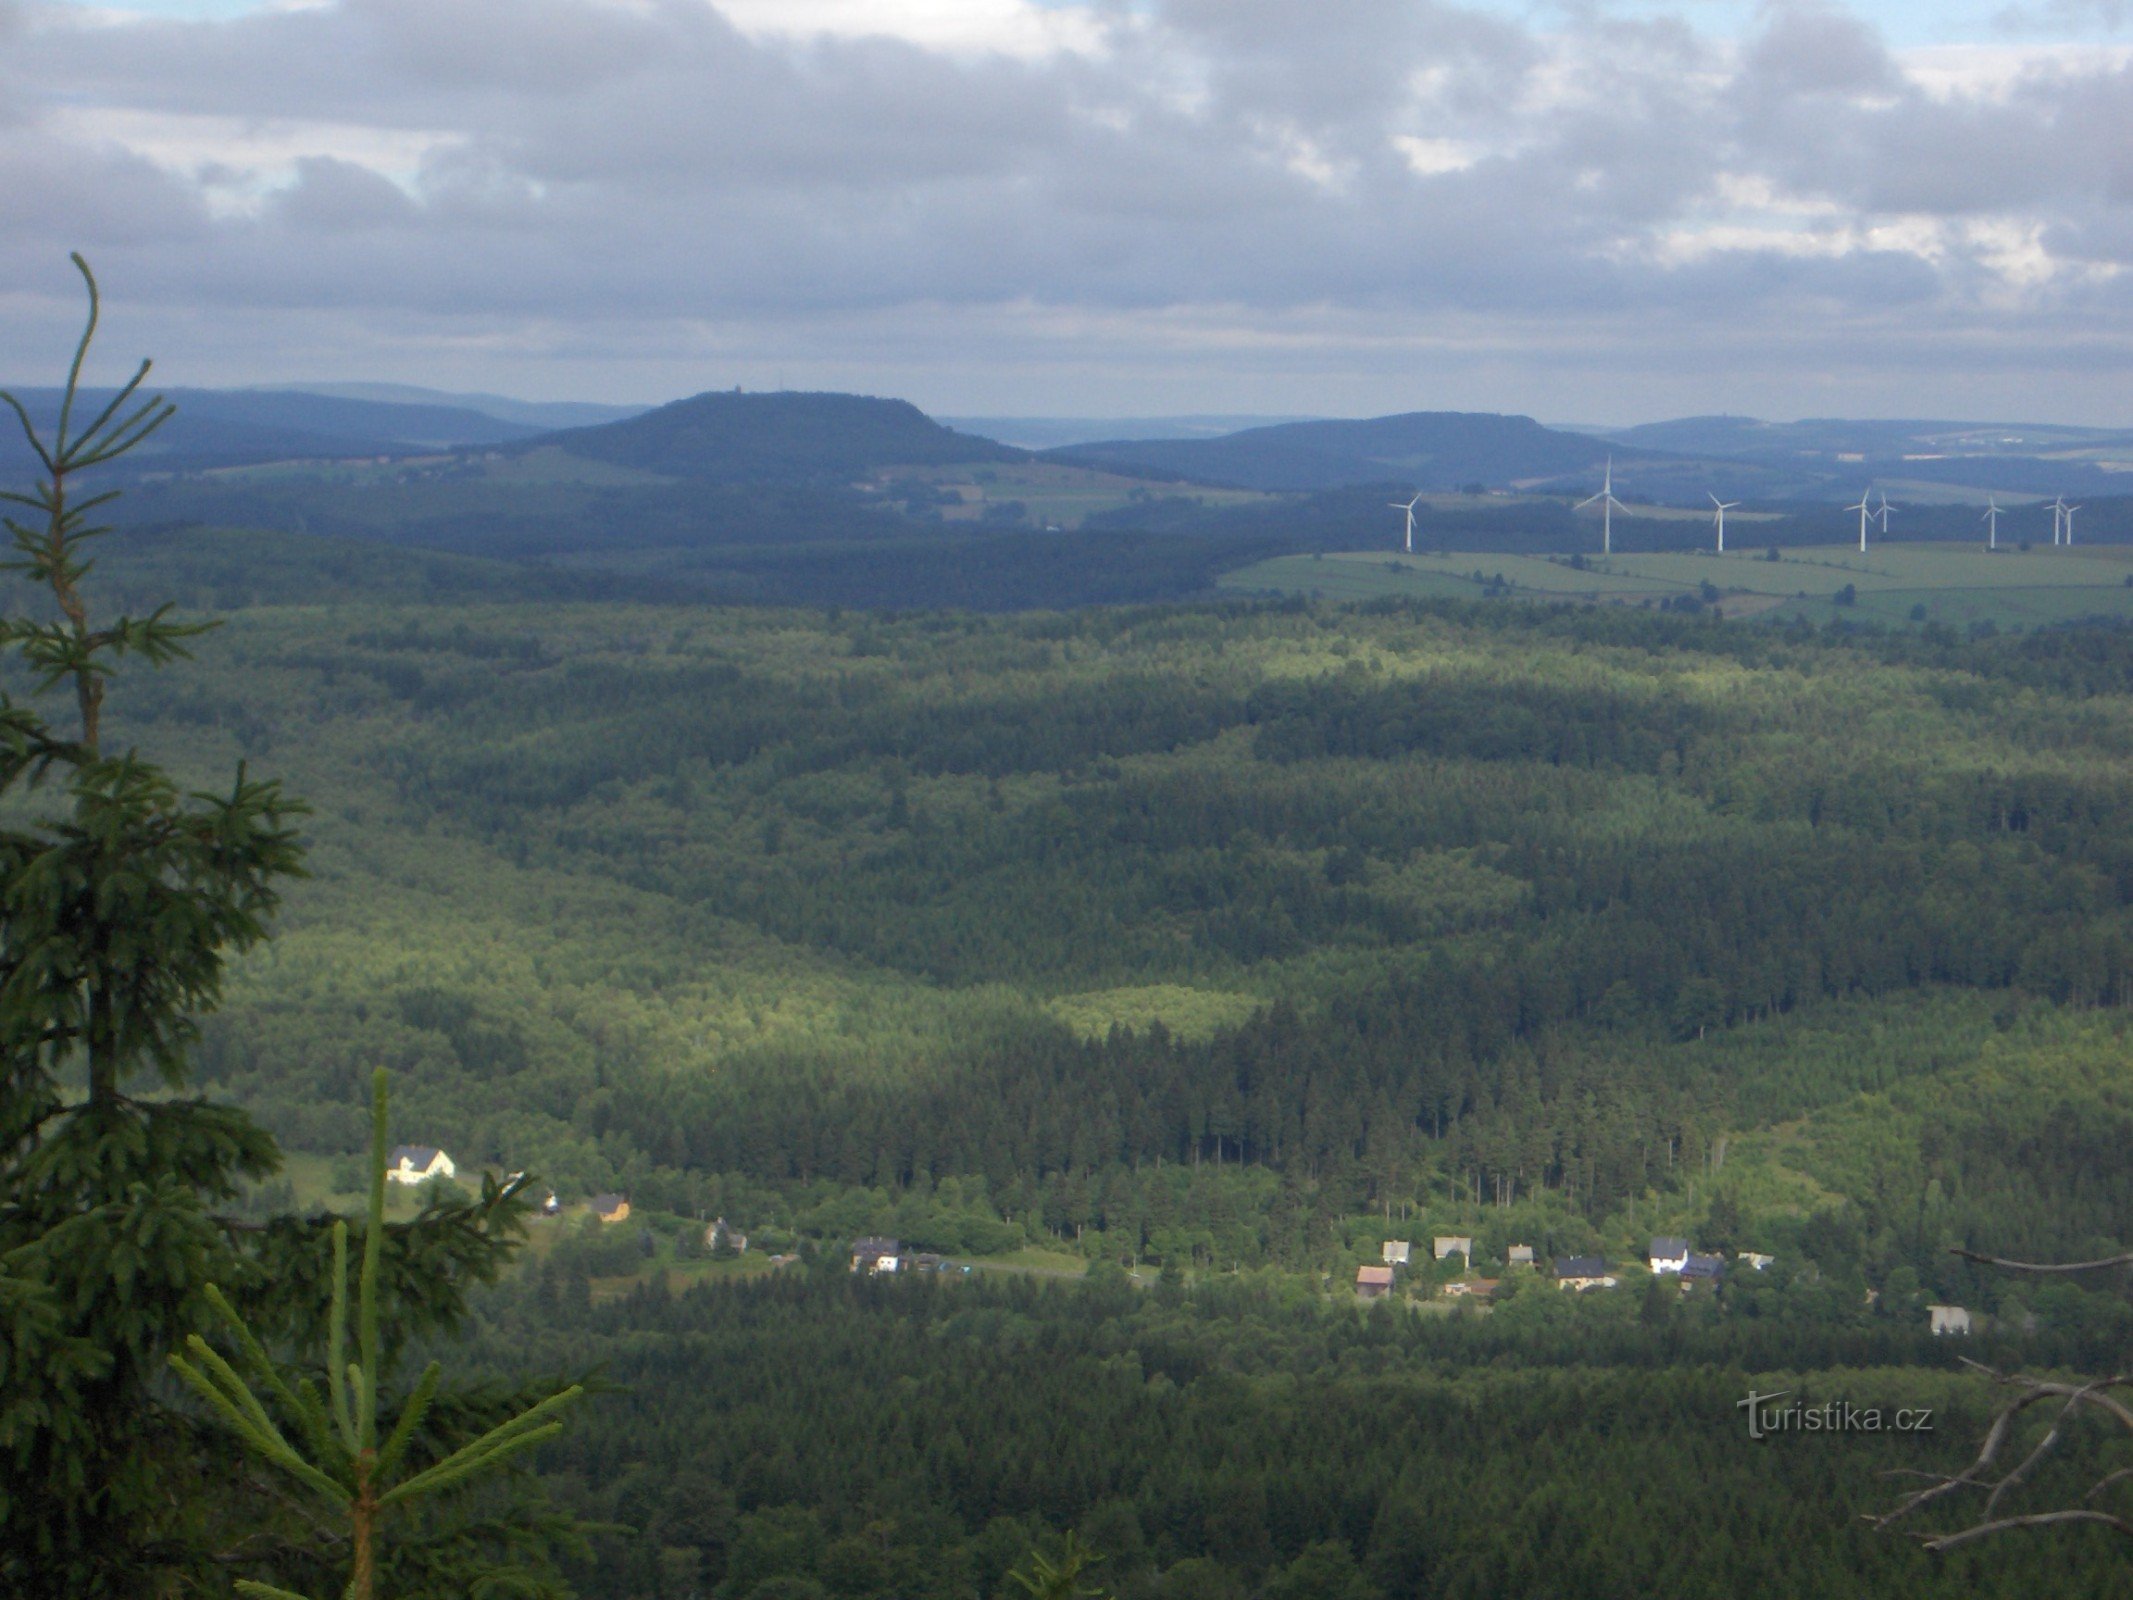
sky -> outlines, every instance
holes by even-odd
[[[1112,416],[1490,410],[1612,425],[1702,412],[2133,422],[2133,0],[999,0],[0,0],[0,382],[51,382],[64,367],[82,297],[65,254],[83,251],[106,291],[99,376],[145,353],[173,386],[371,380],[549,398],[655,402],[716,388],[829,388],[908,397],[935,414]]]

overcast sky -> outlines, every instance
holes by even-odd
[[[2133,0],[1891,0],[1873,7],[1708,0],[373,0],[261,5],[252,0],[0,0],[0,380],[46,382],[61,364],[78,299],[65,251],[84,250],[106,284],[106,368],[145,352],[172,385],[368,378],[523,395],[653,401],[736,384],[903,394],[935,412],[1098,415],[1488,409],[1611,423],[1707,411],[2133,421]]]

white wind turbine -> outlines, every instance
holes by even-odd
[[[1892,505],[1886,496],[1885,491],[1879,491],[1878,517],[1880,534],[1885,540],[1888,533],[1888,520]]]
[[[2066,507],[2064,511],[2065,539],[2066,545],[2070,547],[2074,544],[2074,514],[2083,507],[2079,505]]]
[[[1717,534],[1716,547],[1718,553],[1723,553],[1725,549],[1724,536],[1724,515],[1726,510],[1738,507],[1742,502],[1720,502],[1714,494],[1709,494],[1715,506],[1715,518]]]
[[[1996,550],[1997,518],[2000,512],[1993,495],[1988,494],[1988,509],[1980,520],[1988,520],[1988,550]]]
[[[1611,492],[1611,453],[1607,460],[1602,490],[1578,504],[1572,509],[1579,509],[1597,502],[1603,504],[1603,555],[1611,555],[1611,510],[1621,504]]]
[[[1404,510],[1405,515],[1405,550],[1408,554],[1413,552],[1415,525],[1414,509],[1421,497],[1419,489],[1410,501],[1405,503],[1394,502],[1388,503],[1391,508]]]
[[[2056,495],[2051,507],[2054,519],[2054,532],[2053,543],[2055,547],[2062,544],[2062,528],[2067,510],[2062,493]]]
[[[1859,549],[1863,554],[1867,549],[1867,530],[1871,509],[1869,503],[1869,491],[1863,491],[1861,502],[1845,506],[1846,511],[1857,510],[1860,515],[1859,538]]]

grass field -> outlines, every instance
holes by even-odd
[[[1029,520],[1066,529],[1077,528],[1091,514],[1118,509],[1138,496],[1175,494],[1211,506],[1227,506],[1269,499],[1259,492],[1192,485],[1164,485],[1094,469],[1044,461],[1028,461],[930,467],[899,467],[885,470],[872,483],[879,488],[894,482],[921,482],[958,497],[960,503],[940,507],[944,521],[979,521],[991,507],[1018,503]]]
[[[1578,600],[1649,607],[1694,596],[1728,617],[1804,617],[1819,622],[1841,617],[1887,622],[1928,621],[2024,626],[2098,615],[2133,616],[2133,548],[2114,546],[1987,551],[1968,547],[1916,543],[1859,551],[1847,545],[1786,549],[1774,563],[1761,551],[1631,554],[1573,564],[1571,558],[1452,552],[1411,556],[1366,552],[1278,557],[1224,575],[1221,586],[1237,591],[1300,594],[1334,600],[1364,600],[1391,596]]]

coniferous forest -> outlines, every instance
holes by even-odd
[[[1077,1530],[1117,1594],[1142,1597],[2120,1594],[2124,1543],[2099,1528],[2016,1534],[1936,1558],[1864,1521],[1894,1499],[1889,1472],[1958,1470],[1995,1403],[1957,1355],[2028,1371],[2111,1372],[2133,1341],[2122,1274],[2040,1281],[1962,1258],[2093,1259],[2132,1236],[2133,633],[2085,627],[1994,637],[1748,626],[1590,608],[1234,603],[983,615],[671,606],[463,557],[406,557],[317,540],[129,535],[100,574],[114,605],[163,594],[225,623],[183,659],[113,690],[105,737],[203,787],[242,763],[304,798],[304,863],[262,943],[238,957],[188,1059],[209,1096],[254,1115],[281,1148],[228,1201],[256,1219],[355,1209],[373,1070],[392,1073],[392,1138],[450,1150],[464,1180],[529,1172],[559,1200],[459,1326],[416,1334],[506,1388],[531,1372],[587,1381],[594,1398],[532,1461],[553,1515],[578,1520],[541,1580],[597,1597],[997,1596],[1027,1554]],[[1737,1402],[1754,1389],[1933,1412],[1928,1432],[1749,1439]],[[1687,1293],[1642,1266],[1652,1235],[1773,1259]],[[850,1241],[873,1233],[950,1258],[949,1272],[889,1280],[850,1271]],[[1418,1242],[1387,1300],[1359,1307],[1355,1273],[1390,1239]],[[1618,1287],[1562,1293],[1550,1260],[1601,1255]],[[1968,1340],[1931,1336],[1928,1303],[1969,1308]],[[2111,1449],[2098,1431],[2034,1485]],[[1468,1268],[1500,1283],[1491,1303],[1456,1295]],[[585,1215],[592,1195],[627,1196],[626,1222]]]

